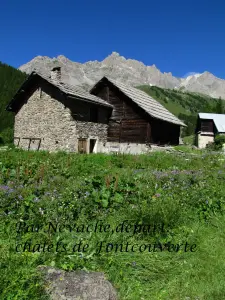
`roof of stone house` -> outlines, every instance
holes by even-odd
[[[6,109],[11,111],[10,107],[13,102],[16,95],[20,92],[23,87],[32,77],[36,75],[39,76],[54,86],[58,88],[64,93],[72,97],[78,98],[82,100],[90,102],[112,108],[113,106],[105,101],[98,97],[93,95],[79,87],[70,85],[70,84],[63,82],[51,79],[51,76],[35,71],[33,71],[22,85],[12,100],[8,105]]]
[[[143,91],[142,91],[138,89],[122,83],[108,77],[103,77],[99,82],[94,85],[90,92],[92,92],[97,85],[102,81],[106,79],[119,89],[119,90],[134,102],[152,117],[171,123],[186,127],[186,125],[180,120],[170,112],[162,105],[156,100]]]
[[[219,133],[225,133],[225,114],[221,114],[207,113],[200,113],[198,114],[200,119],[214,120],[213,121]]]

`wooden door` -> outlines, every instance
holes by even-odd
[[[85,139],[79,139],[78,142],[78,153],[87,153],[87,140]]]

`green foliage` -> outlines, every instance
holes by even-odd
[[[196,136],[195,135],[191,135],[189,136],[185,136],[183,139],[184,144],[195,145],[196,143]]]
[[[13,136],[13,132],[14,118],[13,113],[8,112],[5,110],[7,105],[10,101],[25,79],[26,79],[27,75],[16,69],[0,62],[0,132],[4,137],[4,141],[5,143],[12,142]]]
[[[207,146],[206,146],[208,150],[212,150],[219,151],[223,149],[223,145],[225,145],[225,135],[217,134],[215,137],[214,142],[212,143],[207,144]]]
[[[28,152],[17,149],[0,153],[0,215],[1,243],[0,254],[1,260],[0,299],[45,299],[42,280],[38,274],[37,267],[44,264],[70,271],[79,269],[105,272],[118,290],[120,299],[185,299],[185,297],[207,299],[224,299],[225,284],[223,279],[224,235],[223,229],[225,204],[224,196],[225,188],[224,156],[210,154],[205,151],[198,151],[198,155],[193,156],[191,152],[181,157],[177,155],[157,152],[150,155],[108,155],[98,154],[84,155],[60,153]],[[81,232],[67,229],[56,232],[52,231],[48,232],[41,225],[49,223],[80,227],[84,224],[93,226],[98,222],[109,225],[112,229],[127,219],[132,224],[165,224],[165,231],[127,233],[111,232]],[[145,252],[96,252],[96,244],[100,241],[114,244],[149,244],[155,242],[181,244],[187,242],[197,245],[197,251],[171,253],[167,251]],[[32,239],[32,246],[45,243],[54,245],[53,251],[28,251],[15,252],[15,245],[23,243]],[[88,252],[55,252],[55,245],[60,241],[70,248],[81,240],[89,245]],[[41,229],[35,232],[16,232],[18,221]]]
[[[216,109],[215,113],[222,114],[224,114],[225,110],[224,105],[224,100],[222,100],[221,98],[217,100]]]

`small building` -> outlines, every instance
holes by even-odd
[[[119,147],[122,152],[140,151],[147,151],[148,147],[152,145],[179,145],[180,130],[181,126],[186,126],[184,123],[171,113],[162,105],[143,91],[106,77],[104,77],[91,89],[90,93],[101,98],[113,106],[113,110],[109,122],[108,134],[106,148],[115,147]]]
[[[61,69],[56,66],[48,77],[46,74],[41,74],[36,71],[32,72],[27,79],[22,85],[6,108],[8,111],[12,111],[15,115],[14,134],[14,144],[18,147],[29,150],[41,150],[56,151],[60,150],[72,152],[96,152],[97,144],[99,144],[107,142],[108,119],[111,114],[113,107],[105,101],[79,88],[61,82]]]
[[[204,113],[199,113],[198,116],[196,128],[196,132],[197,146],[200,148],[205,148],[208,143],[210,143],[214,142],[215,135],[218,134],[225,134],[225,114]]]
[[[162,105],[144,92],[134,88],[104,77],[91,89],[90,93],[76,87],[66,84],[61,81],[61,68],[55,67],[49,76],[33,71],[17,92],[7,107],[7,110],[15,113],[14,137],[15,145],[24,149],[43,150],[53,151],[62,150],[82,153],[101,152],[107,153],[114,152],[132,153],[136,154],[148,152],[151,148],[151,145],[179,145],[180,127],[186,125],[171,113]]]

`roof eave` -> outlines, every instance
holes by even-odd
[[[109,108],[113,108],[113,106],[107,103],[106,104],[90,100],[90,99],[85,98],[73,95],[69,93],[67,93],[63,92],[69,97],[75,99],[84,101],[90,103],[100,106],[103,106]]]

